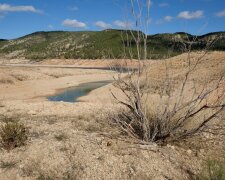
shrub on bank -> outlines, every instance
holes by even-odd
[[[28,130],[24,125],[17,122],[6,122],[5,124],[1,126],[0,131],[0,143],[3,148],[7,150],[10,150],[24,145],[28,138]]]

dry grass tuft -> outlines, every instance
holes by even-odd
[[[64,141],[69,138],[68,137],[65,133],[64,133],[60,133],[54,136],[54,138],[58,141]]]
[[[0,84],[14,84],[14,81],[11,79],[6,79],[2,78],[4,79],[0,79]]]
[[[1,161],[0,164],[0,168],[3,169],[10,169],[16,166],[17,162],[13,161]]]

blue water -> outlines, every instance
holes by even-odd
[[[77,102],[77,99],[82,96],[84,96],[91,92],[93,90],[108,84],[112,82],[113,81],[101,81],[97,82],[94,82],[81,84],[77,86],[71,87],[64,90],[62,92],[52,96],[49,96],[47,97],[49,101],[53,101],[68,102]]]

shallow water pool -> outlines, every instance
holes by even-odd
[[[92,91],[93,90],[106,85],[110,83],[112,83],[112,81],[97,81],[99,82],[95,82],[80,84],[80,85],[68,88],[59,93],[55,95],[49,96],[46,98],[50,101],[54,101],[67,102],[78,102],[77,100],[78,98],[86,95]]]

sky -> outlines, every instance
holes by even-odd
[[[117,29],[134,29],[136,25],[135,21],[132,15],[130,0],[0,0],[0,39],[13,39],[38,31],[53,31],[57,30],[70,31],[97,31],[110,28]],[[147,33],[150,34],[164,33],[185,32],[197,35],[205,34],[210,32],[225,31],[225,0],[139,0],[142,1],[149,1],[149,5],[150,9],[149,14],[149,23]],[[142,10],[142,17],[146,19],[146,2],[140,5]],[[137,4],[134,4],[134,11],[136,15],[140,14],[137,10]]]

